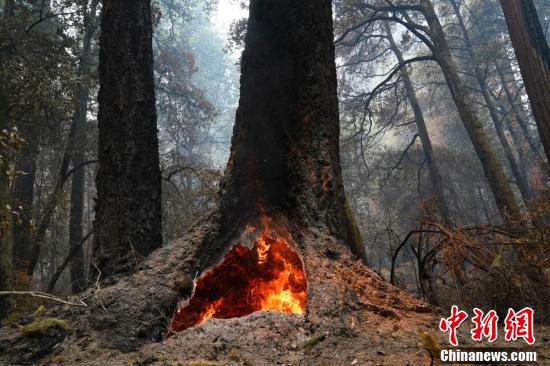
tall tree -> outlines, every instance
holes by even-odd
[[[509,142],[505,134],[501,118],[499,114],[496,106],[492,98],[486,77],[478,62],[479,58],[475,53],[468,29],[467,29],[457,0],[449,0],[452,6],[457,19],[459,27],[462,33],[464,45],[468,56],[471,63],[469,64],[473,69],[474,76],[479,86],[485,104],[497,133],[498,138],[503,148],[506,157],[509,163],[511,170],[524,202],[528,203],[534,198],[526,176],[522,172],[519,164],[515,157]]]
[[[442,178],[439,168],[435,159],[432,145],[421,107],[416,95],[414,88],[407,66],[405,66],[400,72],[404,82],[406,95],[414,115],[417,131],[419,136],[429,172],[432,195],[438,204],[440,215],[448,226],[453,226],[450,216],[448,205],[444,194]],[[399,64],[404,63],[404,58],[402,53],[395,41],[392,34],[391,29],[388,23],[384,22],[385,31],[389,41],[391,49],[395,55]]]
[[[366,261],[363,245],[353,233],[353,222],[350,214],[346,215],[345,200],[339,153],[339,117],[336,84],[335,58],[330,1],[256,0],[250,3],[250,15],[242,60],[241,93],[235,124],[228,170],[222,185],[221,209],[231,228],[261,212],[259,208],[282,213],[292,222],[328,228],[332,234],[348,243],[355,254]]]
[[[341,41],[355,32],[361,34],[356,38],[360,40],[362,35],[371,24],[376,21],[393,21],[403,26],[426,45],[431,54],[411,58],[397,65],[375,89],[380,89],[386,84],[405,66],[413,62],[435,60],[441,67],[451,94],[464,126],[468,134],[494,196],[498,209],[504,221],[511,222],[523,221],[512,188],[506,176],[504,168],[493,148],[473,105],[471,96],[459,73],[457,66],[453,58],[442,26],[431,1],[427,0],[420,0],[414,3],[374,5],[367,2],[356,5],[363,14],[363,20],[344,32],[337,41]]]
[[[470,94],[459,75],[458,69],[450,51],[443,28],[430,0],[420,0],[422,11],[428,25],[430,38],[432,42],[431,48],[438,63],[442,70],[466,130],[471,140],[477,155],[484,169],[485,175],[491,187],[499,211],[504,220],[522,221],[517,203],[502,164],[499,160],[484,130],[482,122],[473,107]]]
[[[10,205],[11,201],[9,167],[10,163],[9,132],[6,128],[6,123],[4,123],[4,115],[0,115],[0,141],[2,145],[0,149],[0,245],[0,291],[10,290],[13,285],[13,223],[12,211]],[[9,312],[11,305],[11,299],[7,297],[0,297],[0,320],[4,318]]]
[[[69,246],[71,251],[76,250],[70,266],[72,291],[78,293],[86,288],[85,262],[81,243],[84,237],[83,226],[85,182],[85,165],[86,127],[86,117],[90,95],[90,69],[92,58],[92,42],[96,29],[96,13],[99,0],[85,1],[83,9],[84,22],[83,20],[84,31],[83,42],[78,68],[79,80],[76,93],[75,109],[72,123],[75,125],[73,151],[71,152],[73,165],[76,169],[72,175],[70,216],[69,225]]]
[[[514,50],[516,55],[537,126],[547,158],[550,158],[550,48],[546,39],[534,5],[532,0],[500,0]]]
[[[9,134],[8,129],[11,128],[8,114],[9,108],[8,90],[6,90],[4,81],[0,79],[0,182],[0,290],[11,290],[13,283],[13,222],[12,210],[10,206],[11,202],[11,198],[10,191],[11,187],[10,178],[8,174],[10,161],[9,158]],[[11,305],[11,298],[7,297],[0,297],[0,321],[9,313]],[[13,2],[6,1],[4,11],[4,20],[10,20],[9,18],[13,16]],[[0,53],[0,67],[4,66],[6,56]]]
[[[98,97],[99,107],[98,123],[99,129],[98,151],[99,169],[96,181],[97,191],[95,229],[94,262],[104,277],[136,269],[140,259],[162,245],[161,204],[161,177],[160,173],[153,70],[151,0],[134,0],[114,1],[110,0],[102,4],[99,64],[99,77],[100,89]]]

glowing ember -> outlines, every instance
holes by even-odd
[[[207,272],[197,280],[194,294],[188,303],[178,309],[175,315],[170,329],[174,332],[181,331],[195,325],[199,324],[212,317],[222,319],[244,316],[256,311],[276,311],[285,313],[302,314],[305,310],[305,306],[307,285],[302,263],[298,255],[291,247],[284,238],[278,236],[269,229],[269,220],[263,218],[264,227],[262,233],[258,236],[252,249],[239,245],[234,246],[228,253],[221,264]],[[257,232],[255,228],[247,226],[245,231],[252,233]]]

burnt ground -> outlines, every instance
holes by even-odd
[[[160,301],[170,297],[166,285],[168,277],[157,277],[157,282],[143,283],[152,277],[151,269],[111,287],[100,289],[93,297],[101,300],[84,308],[66,306],[53,308],[47,315],[66,319],[71,327],[69,331],[53,328],[36,335],[23,334],[19,327],[12,324],[0,329],[0,365],[34,364],[39,365],[377,365],[430,365],[430,359],[422,332],[433,335],[442,344],[447,344],[444,335],[437,331],[437,324],[442,313],[412,296],[389,284],[377,273],[353,258],[330,238],[312,230],[302,233],[298,246],[303,258],[308,278],[308,295],[307,312],[303,315],[290,315],[268,312],[258,312],[244,317],[224,320],[213,319],[161,341],[151,341],[163,337],[164,328],[153,327],[156,317],[146,317],[145,312],[154,312],[153,293]],[[181,257],[186,252],[181,241],[169,245],[165,251]],[[544,339],[542,352],[548,354],[548,339],[543,330],[537,329],[539,340]],[[164,268],[154,261],[163,257],[157,253],[150,261],[158,265],[160,274],[174,263],[166,263]],[[461,337],[461,345],[469,345],[465,331]],[[170,316],[161,311],[165,315],[164,324],[169,324]],[[147,329],[145,341],[139,337]],[[132,290],[133,284],[142,291]]]

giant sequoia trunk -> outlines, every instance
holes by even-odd
[[[152,36],[152,25],[150,0],[105,1],[102,8],[99,64],[99,75],[100,89],[98,97],[99,106],[98,123],[99,130],[98,151],[99,169],[97,177],[97,196],[95,231],[94,261],[101,274],[108,277],[117,273],[126,272],[136,269],[141,259],[162,244],[161,219],[161,176],[159,163],[153,69]]]
[[[532,0],[500,0],[510,36],[520,68],[521,73],[531,105],[533,113],[547,158],[550,158],[550,48],[547,42],[534,5]]]
[[[100,345],[127,350],[134,349],[147,340],[163,338],[168,330],[183,330],[208,318],[240,317],[258,310],[276,310],[283,313],[306,314],[283,320],[302,324],[292,328],[311,327],[336,333],[362,329],[374,320],[389,317],[396,319],[411,311],[428,311],[426,306],[384,282],[382,278],[362,264],[359,258],[364,252],[352,233],[351,218],[346,214],[339,156],[339,126],[331,8],[331,0],[253,0],[250,4],[249,24],[242,62],[241,95],[232,142],[231,154],[222,184],[219,208],[183,237],[155,251],[142,265],[140,271],[94,294],[87,309],[87,322],[100,336]],[[266,319],[278,319],[276,313],[263,314],[232,324],[231,331],[213,327],[206,338],[218,339],[222,334],[246,334],[265,327]],[[258,342],[265,344],[287,340],[289,334],[264,333]],[[204,350],[202,346],[186,353],[190,358]]]
[[[264,213],[276,212],[297,224],[324,228],[339,240],[352,244],[350,218],[346,217],[344,208],[345,198],[339,156],[339,121],[332,24],[330,20],[331,11],[326,1],[320,4],[310,1],[283,5],[273,1],[254,1],[251,6],[245,49],[242,60],[241,95],[232,142],[231,154],[222,188],[221,211],[224,226],[241,229],[242,225]],[[364,255],[355,242],[353,248],[358,256]]]

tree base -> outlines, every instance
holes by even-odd
[[[367,346],[372,337],[381,336],[380,341],[398,331],[400,338],[408,344],[417,342],[419,329],[434,330],[436,324],[430,307],[416,298],[390,285],[379,275],[351,256],[346,246],[338,242],[322,228],[304,228],[286,224],[304,264],[308,285],[305,315],[297,315],[268,312],[259,312],[240,318],[222,320],[210,319],[201,325],[190,328],[164,341],[162,345],[154,343],[163,340],[179,302],[191,296],[194,280],[200,273],[201,263],[209,263],[204,257],[223,237],[215,215],[198,225],[185,236],[154,252],[139,272],[108,287],[89,290],[88,307],[82,308],[67,306],[51,309],[51,315],[68,320],[73,330],[62,344],[61,358],[76,362],[75,356],[86,354],[92,359],[95,352],[107,358],[107,349],[115,349],[126,353],[166,350],[177,351],[179,359],[212,359],[213,355],[247,359],[254,364],[270,364],[279,359],[292,360],[288,350],[303,353],[313,351],[317,343],[325,343],[320,349],[332,349],[324,357],[338,357],[341,347],[352,347],[354,353]],[[7,360],[0,356],[0,363],[17,361],[17,355],[13,353]],[[125,363],[129,355],[119,355],[121,364]],[[23,342],[25,337],[14,337],[13,342]],[[350,352],[343,352],[342,357],[347,358]],[[52,354],[42,360],[51,361]],[[272,352],[272,347],[282,352]],[[357,344],[357,337],[363,340]]]

